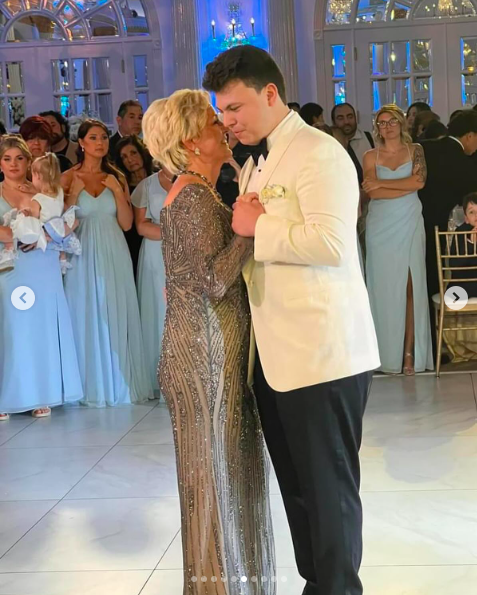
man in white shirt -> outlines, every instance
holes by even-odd
[[[374,141],[370,132],[360,130],[358,127],[356,112],[353,106],[348,103],[334,105],[331,116],[334,125],[342,130],[348,140],[348,151],[353,152],[361,168],[360,172],[357,165],[358,173],[358,177],[361,184],[363,177],[362,170],[363,158],[365,153],[374,147]]]
[[[233,230],[243,237],[255,237],[254,256],[244,269],[258,351],[253,372],[254,389],[266,441],[279,482],[292,535],[298,569],[306,582],[304,595],[362,595],[362,586],[358,576],[362,547],[362,515],[359,494],[359,455],[363,419],[371,378],[371,371],[380,365],[369,301],[359,265],[356,236],[359,189],[355,168],[343,147],[332,137],[312,127],[287,107],[284,79],[278,67],[268,53],[253,46],[240,46],[220,54],[207,68],[203,83],[205,89],[216,93],[217,105],[224,118],[224,123],[244,145],[262,145],[262,154],[244,165],[239,182],[241,195],[234,207]],[[252,339],[251,365],[255,354]]]

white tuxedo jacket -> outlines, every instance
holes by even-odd
[[[292,114],[281,125],[261,172],[255,180],[255,188],[249,188],[250,177],[255,166],[252,158],[245,164],[240,177],[240,193],[256,189],[266,212],[257,222],[254,255],[244,268],[243,275],[247,286],[252,316],[253,328],[249,366],[249,382],[252,378],[256,339],[265,378],[274,391],[284,392],[342,378],[375,369],[380,365],[377,341],[366,288],[360,269],[356,230],[359,194],[359,187],[355,167],[343,147],[332,137],[305,124],[298,114]]]

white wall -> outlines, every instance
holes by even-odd
[[[301,104],[312,101],[317,101],[317,86],[315,48],[314,36],[315,24],[315,4],[323,0],[295,0],[296,37],[297,41],[297,51],[300,98],[290,98],[290,100],[299,100]]]

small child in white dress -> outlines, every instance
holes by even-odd
[[[61,217],[64,209],[64,194],[61,185],[61,173],[59,164],[56,155],[52,153],[47,154],[34,160],[32,167],[32,183],[37,192],[31,200],[40,203],[40,220],[43,225],[55,217]]]
[[[17,255],[16,246],[18,241],[27,244],[36,243],[38,249],[46,250],[48,242],[45,232],[46,230],[53,244],[53,248],[61,251],[60,261],[63,274],[70,267],[63,250],[76,254],[81,254],[81,247],[78,239],[72,231],[76,225],[74,212],[77,207],[71,207],[64,215],[64,194],[61,185],[61,173],[59,163],[55,154],[49,153],[36,159],[32,165],[32,183],[37,192],[31,200],[40,203],[40,213],[39,218],[32,217],[28,209],[22,211],[12,210],[4,216],[4,225],[9,225],[13,232],[14,242],[6,245],[0,253],[0,270],[12,269]]]

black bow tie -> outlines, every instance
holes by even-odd
[[[268,154],[267,139],[265,138],[260,141],[259,144],[250,148],[251,152],[251,156],[252,156],[255,164],[257,167],[260,156],[263,156],[266,161]]]

